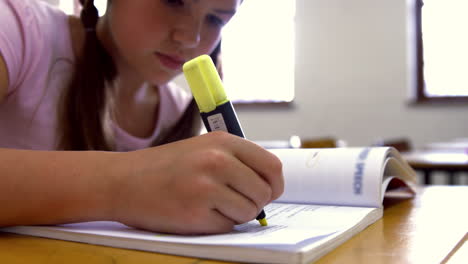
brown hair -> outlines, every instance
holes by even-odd
[[[108,130],[107,121],[111,118],[109,114],[114,95],[111,85],[117,75],[117,70],[111,57],[97,38],[96,27],[99,16],[92,0],[79,0],[83,7],[80,17],[86,32],[85,42],[82,56],[76,59],[74,74],[68,87],[64,92],[61,103],[59,114],[59,133],[60,137],[58,147],[65,150],[114,150],[112,136]],[[173,128],[166,131],[153,142],[153,146],[167,143],[191,137],[199,133],[201,123],[195,103],[193,99],[180,119]],[[216,66],[217,58],[220,52],[220,42],[211,55]]]

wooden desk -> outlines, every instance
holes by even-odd
[[[384,211],[384,217],[322,258],[316,263],[422,263],[426,264],[446,262],[468,236],[468,212],[465,205],[468,200],[468,186],[430,186],[422,188],[414,199],[404,200],[389,200]],[[16,264],[23,263],[45,263],[52,264],[65,263],[69,264],[80,263],[92,264],[111,263],[128,264],[132,263],[203,264],[218,264],[226,262],[213,261],[113,248],[25,236],[0,233],[0,259],[2,263]]]
[[[468,235],[468,212],[465,207],[468,200],[468,186],[428,186],[420,189],[416,198],[399,202],[395,200],[388,203],[384,211],[384,217],[318,261],[319,264],[332,263],[396,263],[400,264],[411,263],[445,263],[449,258],[461,246]]]
[[[431,176],[432,171],[444,171],[448,173],[449,179],[449,184],[454,186],[455,182],[456,173],[461,172],[468,172],[468,154],[464,152],[456,151],[410,151],[412,152],[402,153],[404,158],[409,164],[412,167],[416,170],[422,171],[424,174],[424,184],[432,184]]]

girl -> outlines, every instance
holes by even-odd
[[[193,99],[169,82],[180,73],[184,62],[202,54],[217,54],[221,28],[232,18],[241,0],[109,0],[106,14],[99,19],[92,0],[81,0],[83,7],[80,18],[70,17],[39,0],[0,0],[0,199],[1,205],[0,226],[54,224],[82,221],[105,220],[119,221],[130,226],[156,231],[185,234],[227,232],[235,225],[254,219],[262,208],[281,194],[283,189],[283,179],[280,161],[272,154],[251,142],[219,131],[197,136],[200,123]]]

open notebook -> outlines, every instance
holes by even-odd
[[[267,263],[307,263],[316,260],[382,217],[383,212],[382,203],[388,185],[404,187],[407,192],[402,192],[398,189],[399,193],[414,194],[411,187],[415,182],[415,173],[401,157],[395,149],[384,147],[370,148],[298,149],[276,149],[271,151],[282,160],[286,184],[284,194],[276,201],[265,208],[269,225],[263,228],[255,220],[238,226],[231,232],[226,234],[199,236],[183,236],[155,233],[131,228],[116,222],[95,222],[79,223],[56,226],[20,226],[1,229],[1,231],[117,247],[204,258],[246,262]]]

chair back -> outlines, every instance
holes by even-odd
[[[307,139],[303,139],[301,142],[301,148],[336,148],[337,146],[337,141],[335,138],[329,137],[323,137],[325,138]]]

